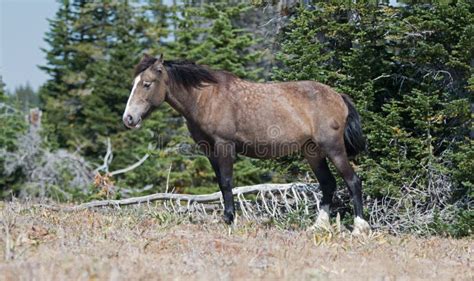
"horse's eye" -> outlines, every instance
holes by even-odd
[[[143,85],[145,88],[149,88],[151,86],[152,82],[144,82]]]

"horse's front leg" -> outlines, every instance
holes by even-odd
[[[223,196],[224,202],[224,219],[225,223],[230,224],[234,221],[235,213],[235,208],[233,196],[232,192],[233,184],[233,165],[235,158],[235,148],[234,144],[230,143],[216,143],[216,144],[209,158],[212,166],[216,174],[219,186]]]

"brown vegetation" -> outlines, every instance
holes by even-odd
[[[376,233],[365,239],[354,239],[347,231],[335,236],[318,234],[309,231],[282,229],[268,223],[256,223],[237,218],[236,226],[231,230],[222,223],[219,216],[189,216],[171,214],[154,205],[119,209],[86,210],[68,213],[51,211],[28,204],[12,203],[1,204],[0,280],[142,280],[146,279],[175,280],[328,280],[474,280],[474,271],[471,261],[473,246],[472,239],[420,238],[409,236],[394,237],[383,233]]]

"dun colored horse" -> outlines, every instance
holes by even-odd
[[[185,117],[191,136],[207,156],[215,172],[224,201],[224,221],[230,225],[234,219],[235,209],[232,191],[233,185],[233,164],[237,154],[258,158],[273,158],[295,153],[303,153],[319,182],[323,194],[321,207],[316,223],[316,227],[329,227],[329,209],[336,187],[336,181],[328,166],[327,159],[332,162],[346,183],[353,201],[355,214],[354,233],[358,234],[370,230],[369,224],[363,219],[363,211],[361,181],[354,171],[348,159],[366,148],[362,133],[359,116],[348,96],[339,94],[327,85],[312,81],[302,81],[278,83],[256,83],[243,80],[228,72],[215,70],[187,61],[164,61],[161,55],[159,59],[146,54],[136,67],[133,85],[123,116],[123,123],[130,128],[138,128],[144,118],[163,102],[167,102],[176,110]]]

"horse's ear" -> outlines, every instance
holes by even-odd
[[[164,62],[163,58],[163,54],[159,54],[161,55],[157,58],[155,58],[156,60],[154,64],[154,69],[159,72],[162,72],[163,66],[163,62]]]
[[[152,56],[146,53],[145,52],[140,62],[142,62],[149,61]]]

